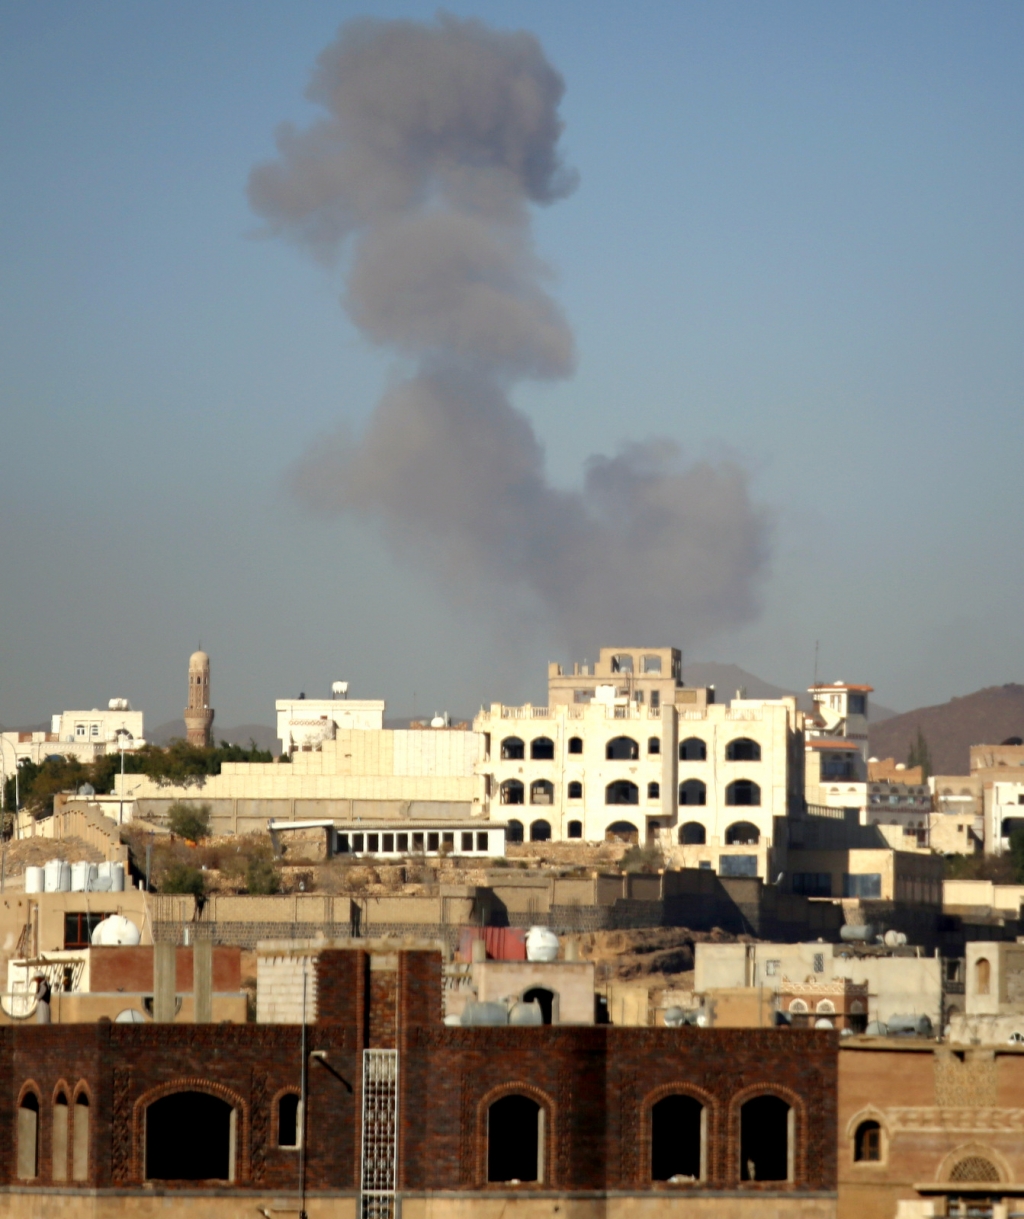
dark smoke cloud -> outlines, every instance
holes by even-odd
[[[430,567],[454,592],[536,609],[570,645],[622,640],[687,641],[754,616],[757,582],[766,562],[767,521],[751,502],[744,470],[730,463],[682,466],[671,442],[652,442],[588,460],[582,491],[558,490],[546,480],[543,450],[529,422],[506,396],[516,379],[568,377],[574,369],[574,340],[564,316],[543,287],[547,272],[531,246],[529,205],[552,203],[573,190],[576,178],[560,161],[558,107],[565,87],[535,38],[441,15],[434,25],[366,20],[347,25],[320,57],[307,94],[326,114],[304,132],[287,125],[277,133],[278,159],[252,171],[250,202],[272,231],[296,241],[328,266],[346,259],[345,309],[368,340],[415,360],[419,370],[386,392],[359,440],[344,431],[313,449],[294,474],[296,493],[316,510],[360,514],[380,526],[393,549]]]

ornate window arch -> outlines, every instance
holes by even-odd
[[[488,1180],[488,1128],[490,1109],[496,1102],[511,1096],[523,1096],[535,1102],[539,1107],[541,1117],[539,1139],[542,1180],[525,1184],[519,1188],[550,1188],[557,1185],[556,1132],[557,1110],[554,1100],[550,1095],[534,1085],[521,1081],[510,1081],[491,1089],[482,1096],[477,1105],[476,1120],[476,1182],[479,1187],[486,1187],[491,1184]]]
[[[182,1077],[154,1087],[138,1097],[133,1106],[133,1157],[132,1174],[135,1181],[145,1180],[146,1165],[145,1160],[146,1110],[155,1102],[178,1092],[197,1092],[207,1094],[227,1102],[237,1114],[235,1136],[234,1184],[247,1181],[249,1174],[250,1134],[250,1117],[248,1104],[240,1094],[220,1083],[203,1078]]]

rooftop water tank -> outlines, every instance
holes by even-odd
[[[534,1000],[529,1002],[520,1001],[513,1004],[508,1016],[508,1024],[516,1026],[539,1026],[544,1024],[542,1009],[538,1001]]]
[[[91,938],[91,944],[95,946],[134,946],[141,943],[141,934],[138,927],[130,920],[120,915],[112,915],[102,920],[94,929]]]
[[[534,926],[529,929],[526,938],[526,944],[527,960],[533,962],[552,962],[558,959],[559,941],[557,935],[548,928],[543,926]]]
[[[466,1004],[461,1017],[461,1025],[466,1026],[503,1026],[508,1024],[508,1013],[504,1004],[495,1002],[480,1002],[472,1001]]]
[[[907,937],[905,933],[894,930],[890,930],[885,932],[883,941],[886,947],[891,948],[901,947],[907,945]]]
[[[859,925],[846,924],[840,928],[840,937],[843,942],[869,943],[874,940],[876,933],[875,927],[871,924]]]
[[[28,866],[25,870],[25,893],[37,893],[44,892],[44,871],[43,867],[37,866]]]
[[[53,859],[46,862],[44,866],[44,884],[46,892],[66,892],[71,890],[71,870],[68,862],[60,859]]]

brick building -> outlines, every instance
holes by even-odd
[[[400,1198],[403,1217],[481,1215],[500,1202],[504,1213],[551,1213],[570,1199],[573,1215],[651,1214],[759,1215],[768,1203],[775,1215],[831,1218],[836,1212],[837,1034],[823,1031],[575,1027],[447,1028],[441,1021],[441,955],[425,951],[389,951],[325,950],[316,961],[306,1038],[306,1101],[303,1115],[303,1028],[295,1025],[170,1025],[10,1026],[0,1029],[0,1179],[5,1215],[84,1214],[100,1219],[120,1213],[204,1216],[297,1210],[303,1173],[308,1214],[393,1216]]]

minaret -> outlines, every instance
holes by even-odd
[[[188,744],[207,748],[211,742],[211,729],[214,718],[214,710],[209,706],[210,694],[210,659],[204,651],[197,651],[191,655],[189,662],[189,685],[187,706],[184,713]]]

